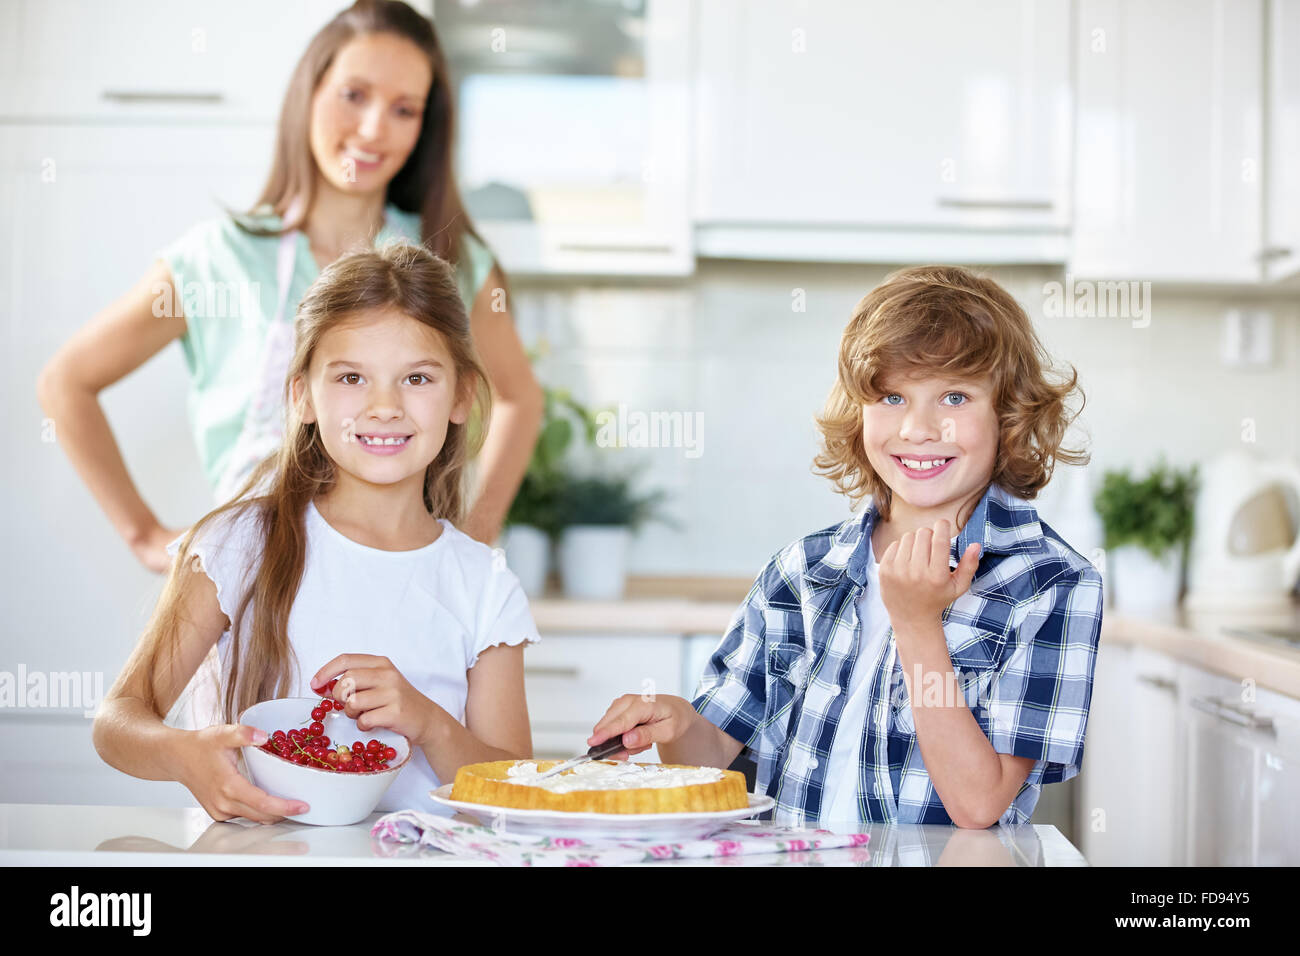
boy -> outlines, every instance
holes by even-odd
[[[824,441],[815,467],[854,501],[871,496],[866,514],[807,536],[779,551],[762,570],[709,663],[694,700],[661,695],[651,702],[629,694],[615,700],[587,742],[594,745],[623,732],[627,755],[657,744],[663,762],[728,767],[744,749],[758,764],[757,789],[776,798],[775,823],[943,823],[975,828],[1029,822],[1043,784],[1071,779],[1080,768],[1103,605],[1100,574],[1041,520],[1028,502],[1048,483],[1055,462],[1084,463],[1088,456],[1060,447],[1073,415],[1064,405],[1078,378],[1057,385],[1044,378],[1045,354],[1023,309],[995,282],[957,267],[925,266],[896,271],[860,302],[841,340],[838,379],[818,424]]]

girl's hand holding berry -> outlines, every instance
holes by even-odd
[[[242,746],[259,746],[267,741],[267,735],[258,729],[242,725],[226,724],[193,731],[181,753],[181,765],[177,779],[191,792],[208,814],[218,821],[241,817],[263,824],[279,823],[287,816],[308,812],[310,806],[303,801],[282,799],[266,793],[240,774],[236,762]]]
[[[333,698],[347,716],[356,721],[358,730],[366,731],[376,728],[387,729],[407,737],[414,746],[423,746],[436,722],[436,710],[442,709],[413,687],[387,657],[357,654],[344,654],[336,657],[324,665],[310,681],[313,691]]]

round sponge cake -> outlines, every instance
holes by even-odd
[[[526,809],[622,814],[706,812],[748,808],[748,797],[744,774],[716,768],[606,760],[592,760],[548,779],[536,780],[537,776],[562,761],[505,760],[472,764],[461,767],[456,774],[450,798],[462,802]]]

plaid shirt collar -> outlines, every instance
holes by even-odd
[[[1035,509],[997,484],[990,482],[971,516],[962,528],[950,550],[950,568],[955,568],[970,542],[980,542],[980,564],[988,554],[1009,554],[1041,551],[1045,548],[1044,536]],[[880,512],[873,499],[863,516],[845,522],[836,533],[827,552],[803,573],[811,586],[833,586],[842,583],[845,577],[859,586],[865,586],[870,537]]]

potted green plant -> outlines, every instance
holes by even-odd
[[[1145,476],[1137,477],[1128,471],[1108,471],[1093,501],[1103,525],[1107,573],[1115,609],[1130,612],[1171,608],[1178,603],[1184,561],[1193,530],[1195,497],[1199,486],[1196,465],[1186,470],[1171,469],[1162,458]]]
[[[566,389],[543,386],[544,400],[543,423],[526,472],[506,517],[504,541],[507,564],[519,579],[526,594],[534,598],[544,590],[552,544],[562,527],[559,511],[559,493],[564,481],[563,463],[576,431],[584,435],[586,442],[593,442],[596,431],[595,413],[576,401]]]
[[[571,476],[559,488],[559,513],[563,526],[558,548],[559,564],[564,593],[569,597],[585,599],[616,599],[622,596],[626,580],[628,551],[633,532],[650,519],[665,520],[658,510],[665,495],[660,491],[636,493],[630,474],[597,476]]]

